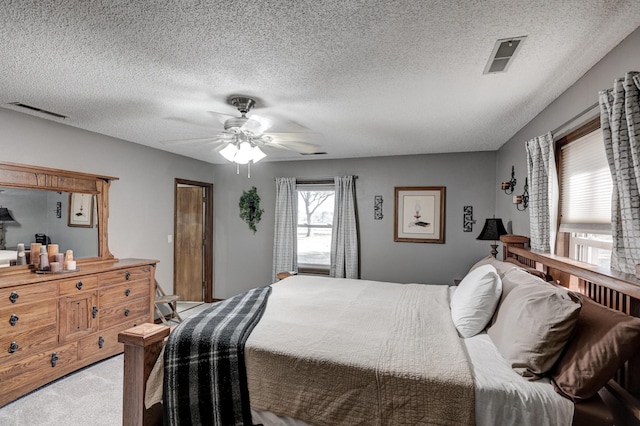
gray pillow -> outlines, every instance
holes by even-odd
[[[536,379],[548,373],[560,356],[575,327],[581,306],[581,297],[565,289],[556,287],[522,270],[514,270],[504,275],[502,299],[487,332],[498,349],[515,371],[528,378]]]
[[[501,277],[505,274],[513,270],[518,268],[517,266],[511,263],[500,261],[493,257],[494,256],[489,255],[476,263],[470,268],[469,272],[473,271],[479,267],[485,265],[492,265],[496,270],[499,276]]]

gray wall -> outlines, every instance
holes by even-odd
[[[527,173],[525,142],[535,137],[556,129],[598,101],[598,91],[612,87],[615,78],[622,77],[629,71],[640,71],[640,28],[638,28],[566,91],[501,147],[497,154],[496,171],[496,179],[498,183],[509,179],[511,166],[515,165],[516,174],[518,185],[515,192],[521,194],[523,187],[524,179]],[[506,224],[511,220],[513,233],[523,235],[529,235],[529,219],[528,212],[519,212],[511,202],[511,198],[496,188],[496,215],[503,218]]]
[[[328,177],[338,175],[357,175],[356,185],[361,247],[361,277],[365,279],[400,282],[438,283],[451,284],[453,278],[462,278],[473,263],[490,252],[488,242],[476,240],[485,218],[492,216],[495,203],[495,152],[405,156],[353,159],[260,163],[252,168],[252,177],[248,180],[245,166],[237,175],[233,165],[215,165],[215,184],[214,211],[215,225],[215,297],[226,298],[254,287],[270,283],[273,251],[275,188],[274,178],[287,176],[306,177]],[[446,186],[445,244],[397,243],[393,241],[394,213],[394,186]],[[247,190],[256,185],[264,212],[255,235],[239,217],[239,200],[243,190]],[[462,232],[464,205],[472,205],[478,222],[471,233]],[[383,220],[373,220],[374,195],[383,195]]]
[[[174,202],[174,181],[175,177],[204,182],[213,182],[213,166],[207,163],[139,145],[8,110],[0,109],[0,145],[2,149],[2,161],[50,167],[118,177],[111,185],[110,193],[109,243],[111,252],[118,258],[143,258],[159,260],[156,277],[166,291],[171,291],[173,286],[173,244],[167,243],[167,236],[173,234]]]

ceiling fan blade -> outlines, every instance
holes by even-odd
[[[177,140],[161,141],[160,143],[167,146],[174,146],[190,144],[206,143],[227,142],[231,140],[230,135],[223,133],[218,135],[202,138],[198,138]]]
[[[238,117],[234,115],[216,112],[214,111],[207,111],[207,112],[215,117],[222,125],[230,118]]]
[[[322,151],[320,146],[316,144],[305,142],[299,141],[274,139],[274,140],[267,144],[267,146],[277,146],[281,147],[298,152],[302,154],[314,154]]]
[[[272,126],[272,121],[268,118],[253,114],[248,119],[245,124],[240,128],[244,130],[248,130],[256,134],[261,134],[263,133]]]
[[[200,127],[209,129],[215,131],[217,126],[212,126],[212,123],[210,121],[206,122],[202,122],[191,119],[186,119],[188,118],[169,116],[171,117],[162,117],[166,120],[177,122],[183,124],[199,126]]]

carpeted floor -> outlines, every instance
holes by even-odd
[[[111,426],[122,425],[123,355],[118,355],[88,367],[64,377],[29,394],[5,406],[0,409],[0,425],[5,426]],[[179,302],[178,310],[183,319],[209,306],[208,304]]]

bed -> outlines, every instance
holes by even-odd
[[[524,380],[523,371],[537,373],[534,368],[514,368],[513,357],[503,355],[504,348],[493,342],[500,340],[500,325],[512,319],[489,315],[489,329],[461,339],[467,327],[478,327],[476,317],[451,321],[455,298],[462,297],[466,276],[459,288],[413,284],[404,285],[360,280],[344,280],[296,276],[274,284],[264,314],[246,342],[245,357],[253,423],[290,425],[373,424],[532,424],[624,424],[632,422],[637,414],[636,400],[624,389],[634,383],[633,360],[623,364],[624,381],[619,370],[610,375],[619,382],[611,381],[597,396],[575,403],[580,398],[561,396],[555,378],[550,376],[535,380]],[[161,424],[161,404],[144,408],[147,381],[170,329],[158,325],[146,324],[122,333],[120,339],[125,345],[124,424]],[[506,254],[509,258],[519,257],[515,263],[485,259],[473,266],[478,271],[493,270],[504,282],[533,279],[536,286],[550,286],[541,279],[551,277],[544,264],[530,259],[532,253],[521,244],[505,242]],[[576,310],[563,289],[563,303],[569,307],[567,315],[577,321]],[[498,298],[499,309],[507,312],[505,300]],[[547,359],[542,363],[555,366],[557,360]],[[559,356],[567,349],[562,344]]]

